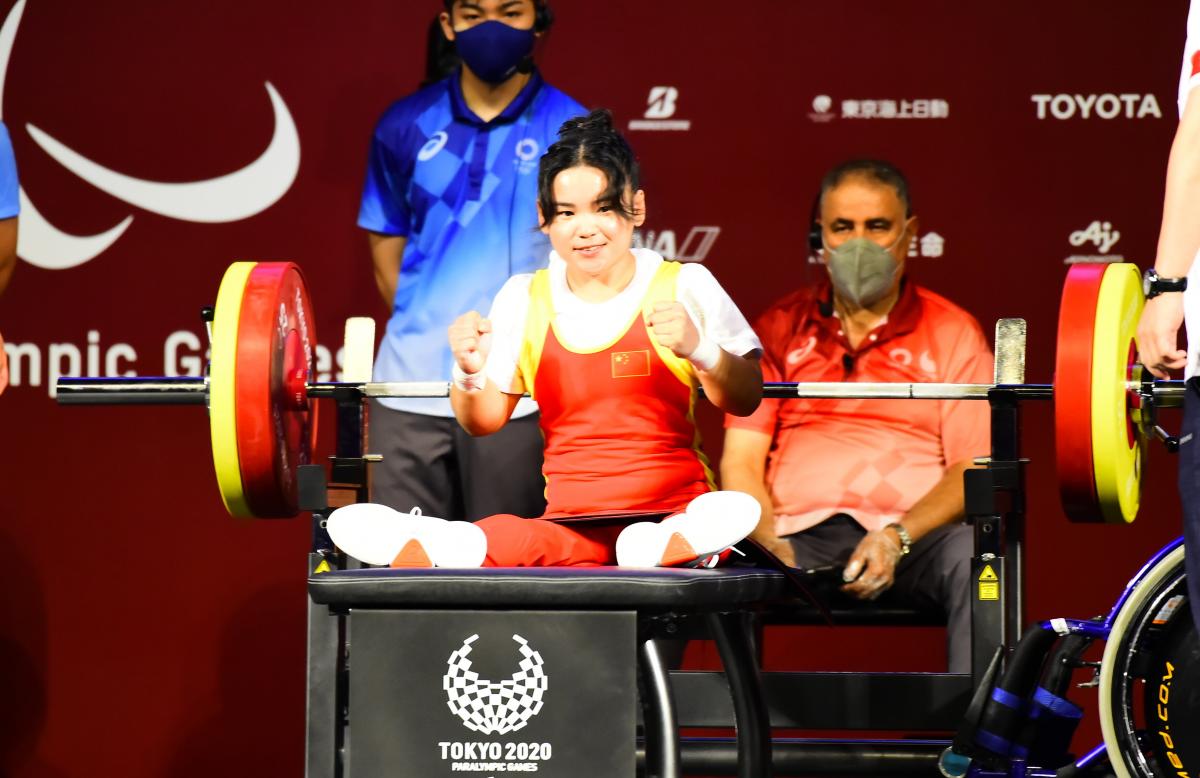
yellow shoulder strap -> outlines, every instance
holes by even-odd
[[[534,272],[529,291],[530,297],[523,340],[518,365],[526,390],[532,397],[534,394],[534,381],[540,361],[546,336],[553,317],[553,306],[551,296],[548,269],[542,269]]]
[[[676,292],[677,278],[682,267],[680,262],[665,260],[658,269],[643,300],[643,318],[647,321],[654,310],[654,304],[663,301],[673,301],[677,299]],[[694,369],[688,360],[677,356],[669,349],[662,346],[655,340],[651,331],[650,338],[658,356],[677,378],[686,385],[693,387],[698,384]]]

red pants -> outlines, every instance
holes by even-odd
[[[616,564],[615,541],[624,527],[620,525],[591,526],[585,525],[566,526],[542,519],[528,519],[509,514],[499,514],[475,522],[484,532],[488,542],[487,554],[483,567],[539,566],[595,566]]]

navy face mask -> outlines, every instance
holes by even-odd
[[[458,54],[469,69],[483,81],[494,84],[502,83],[514,74],[518,66],[531,52],[535,41],[533,29],[517,29],[495,20],[489,20],[468,29],[455,33],[455,42]]]

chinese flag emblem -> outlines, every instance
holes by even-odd
[[[614,352],[611,357],[612,378],[644,377],[650,375],[649,350],[640,350],[638,351]]]

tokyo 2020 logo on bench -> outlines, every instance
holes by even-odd
[[[548,678],[543,670],[543,660],[540,654],[529,646],[528,641],[519,635],[512,635],[521,656],[517,671],[509,679],[496,682],[483,679],[471,669],[472,663],[469,656],[479,635],[474,633],[452,652],[447,662],[448,668],[443,678],[443,688],[446,692],[448,707],[468,729],[484,734],[504,734],[521,730],[543,708],[543,697],[548,686]]]

